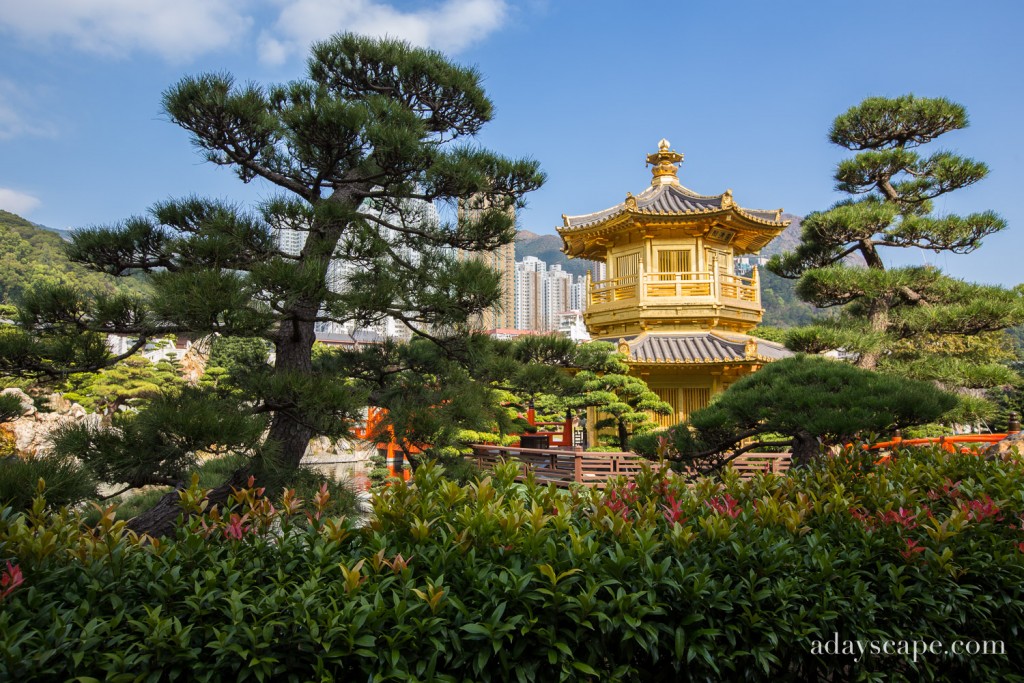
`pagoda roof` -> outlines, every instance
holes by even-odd
[[[619,351],[628,355],[630,364],[721,364],[743,362],[769,362],[792,356],[792,352],[780,344],[747,335],[734,335],[711,331],[687,333],[648,333],[618,339]]]
[[[709,234],[718,239],[730,243],[738,253],[756,252],[778,235],[791,222],[782,218],[782,209],[753,209],[741,207],[734,200],[730,189],[718,195],[701,195],[680,184],[677,172],[684,155],[671,150],[669,141],[662,139],[657,153],[647,155],[647,163],[652,166],[652,180],[650,186],[635,196],[628,192],[621,203],[597,212],[573,216],[562,214],[563,225],[556,230],[564,241],[563,251],[571,258],[578,257],[603,260],[607,241],[612,235],[637,229],[672,230],[681,228],[694,235]],[[715,227],[721,227],[724,231],[712,232]]]
[[[725,212],[735,212],[753,222],[773,227],[783,228],[790,222],[781,220],[782,209],[765,210],[761,209],[745,209],[734,204],[730,190],[718,195],[700,195],[678,183],[668,183],[649,187],[635,197],[629,193],[624,201],[612,207],[592,213],[574,216],[563,215],[563,227],[557,231],[562,234],[593,227],[625,214],[644,216],[684,216]]]

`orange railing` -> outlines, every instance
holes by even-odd
[[[965,453],[978,452],[978,445],[985,444],[991,445],[1002,441],[1008,437],[1021,431],[1021,426],[1016,414],[1012,411],[1009,415],[1008,431],[1003,433],[951,435],[936,437],[909,439],[904,439],[898,429],[893,439],[884,442],[880,442],[864,447],[873,450],[890,450],[897,447],[923,447],[937,445],[944,450],[951,453],[960,452]],[[961,444],[973,444],[974,446],[961,446]]]
[[[957,452],[959,444],[992,444],[997,443],[1005,439],[1010,433],[959,435],[926,438],[906,439],[897,437],[889,441],[876,443],[866,447],[872,450],[888,450],[899,447],[921,447],[937,445],[947,452]],[[959,452],[969,452],[977,448],[960,447]]]
[[[1015,413],[1011,412],[1009,416],[1008,432],[1002,433],[951,435],[946,436],[910,439],[903,439],[898,429],[893,439],[886,441],[864,446],[865,449],[875,451],[885,451],[903,447],[920,447],[937,446],[949,453],[959,453],[980,455],[985,451],[979,447],[985,445],[989,446],[1002,441],[1012,435],[1020,432],[1020,424]],[[883,454],[877,462],[885,462],[890,458],[890,454]]]

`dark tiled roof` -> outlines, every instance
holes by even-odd
[[[651,188],[637,196],[637,209],[643,211],[652,211],[658,213],[687,213],[721,209],[721,196],[704,197],[693,193],[681,186],[669,184]]]
[[[757,360],[771,361],[787,357],[794,354],[779,344],[743,335],[722,335],[709,332],[705,333],[652,333],[638,336],[627,342],[630,348],[630,359],[638,363],[715,363]],[[748,355],[747,344],[752,341],[752,354]]]
[[[630,199],[610,208],[589,214],[574,216],[565,216],[563,230],[571,230],[591,226],[631,210],[654,215],[670,215],[704,213],[719,211],[731,205],[731,195],[723,203],[723,195],[707,196],[699,195],[679,184],[672,183],[649,187],[635,197],[635,207],[629,206]],[[736,206],[738,211],[755,219],[775,224],[781,224],[778,211],[746,209]]]

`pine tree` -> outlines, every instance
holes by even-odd
[[[500,384],[526,401],[531,401],[549,411],[560,413],[594,407],[599,414],[596,429],[614,429],[613,443],[622,451],[626,451],[631,434],[650,430],[657,427],[650,414],[670,415],[673,409],[652,391],[642,379],[631,375],[625,356],[617,351],[613,344],[596,341],[584,344],[577,344],[563,337],[549,335],[523,338],[511,344],[508,351],[502,355],[512,364],[494,375],[505,379]]]
[[[804,465],[822,454],[822,444],[841,443],[865,434],[891,433],[894,429],[930,422],[956,405],[955,397],[928,383],[860,369],[849,364],[811,355],[799,354],[794,357],[776,361],[734,383],[709,406],[694,413],[688,421],[668,429],[668,457],[686,463],[699,472],[714,471],[745,452],[770,447],[791,448],[794,465]]]
[[[189,430],[173,412],[180,408],[199,421],[196,433],[161,440],[166,449],[237,443],[251,449],[254,463],[236,476],[295,470],[312,436],[344,437],[371,393],[363,367],[352,377],[344,360],[314,359],[312,351],[317,323],[368,325],[390,315],[458,357],[467,320],[498,300],[499,276],[474,260],[458,260],[457,250],[490,250],[514,240],[513,208],[544,181],[535,161],[508,159],[467,142],[492,118],[493,109],[480,84],[480,73],[451,63],[440,53],[388,39],[376,40],[345,34],[314,45],[306,78],[279,85],[238,84],[227,74],[187,76],[163,95],[166,116],[190,133],[193,143],[210,163],[232,169],[244,183],[259,180],[277,192],[248,211],[225,202],[194,197],[160,203],[149,214],[115,226],[77,230],[68,255],[89,268],[118,276],[145,273],[153,291],[149,296],[112,295],[89,299],[66,287],[38,288],[22,301],[19,332],[0,337],[0,370],[52,374],[100,368],[134,354],[153,338],[171,333],[261,338],[273,346],[275,361],[247,372],[232,415],[225,397],[200,388],[182,394],[153,402],[149,409],[173,421],[173,428]],[[177,511],[173,501],[134,522],[137,529],[166,532]],[[432,202],[454,217],[459,200],[480,206],[449,222],[432,220],[422,208]],[[102,335],[120,333],[137,339],[126,354],[111,358]],[[353,269],[344,288],[330,288],[328,270],[333,259],[347,261]],[[304,238],[298,251],[283,249],[275,236],[286,230],[298,230]],[[264,437],[218,433],[238,429],[238,414]],[[106,447],[125,455],[133,451],[127,442],[112,447],[106,434]],[[80,448],[100,447],[82,437]],[[150,425],[141,412],[137,425]]]
[[[144,406],[146,402],[164,393],[171,393],[184,384],[177,362],[172,359],[151,362],[144,357],[137,356],[129,358],[115,366],[101,370],[97,373],[82,373],[70,376],[61,393],[67,400],[77,402],[90,411],[99,413],[107,419],[124,406],[137,409]]]
[[[981,181],[989,173],[985,164],[941,149],[926,155],[918,148],[969,124],[965,108],[948,100],[906,96],[895,98],[869,98],[835,119],[829,134],[831,142],[858,153],[839,163],[835,174],[836,188],[852,196],[827,210],[810,214],[802,223],[802,241],[794,251],[772,258],[767,267],[776,274],[799,281],[796,289],[801,298],[819,307],[842,307],[842,316],[792,332],[787,339],[789,347],[810,352],[843,349],[862,368],[890,371],[904,376],[937,381],[949,387],[986,387],[1013,379],[1005,366],[986,361],[970,362],[953,354],[934,353],[943,338],[970,336],[997,331],[1024,321],[1024,309],[1019,291],[965,282],[942,274],[934,266],[886,268],[882,248],[915,248],[963,255],[978,249],[985,237],[1006,228],[1006,222],[991,210],[964,216],[935,212],[934,199]],[[860,255],[867,268],[848,264],[850,255]],[[928,339],[929,345],[907,344]]]

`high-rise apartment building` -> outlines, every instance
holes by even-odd
[[[552,332],[558,330],[558,316],[566,311],[571,310],[571,294],[573,279],[571,274],[562,270],[561,265],[556,264],[551,266],[544,276],[542,304],[542,332]]]
[[[536,257],[528,256],[523,261],[515,262],[515,328],[522,330],[543,330],[542,306],[544,278],[547,268],[547,264]]]
[[[586,295],[586,282],[584,278],[576,278],[571,287],[570,294],[570,310],[577,311],[583,311],[586,307],[587,300]]]
[[[480,317],[471,323],[476,329],[485,330],[515,328],[516,309],[515,260],[515,244],[511,243],[488,252],[478,251],[460,251],[460,258],[478,260],[501,275],[501,296],[494,306],[484,311]],[[460,202],[459,211],[460,218],[465,217],[473,218],[482,211],[486,210],[487,206],[469,208],[465,202]],[[510,215],[514,218],[514,209],[509,209]]]

